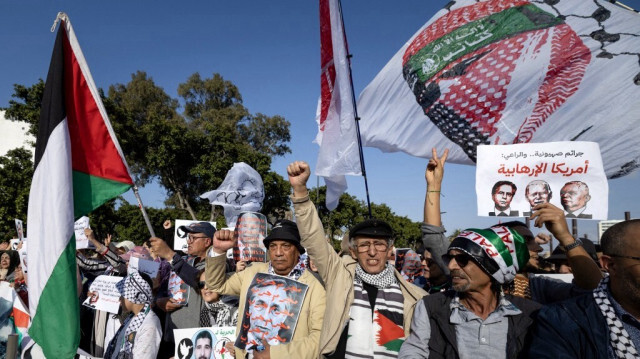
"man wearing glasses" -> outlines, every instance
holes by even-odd
[[[606,230],[601,239],[603,254],[601,259],[603,266],[609,273],[591,293],[546,307],[540,311],[531,349],[529,356],[533,358],[638,358],[640,353],[640,222],[636,219],[618,223]]]
[[[323,325],[320,337],[320,353],[324,358],[367,357],[397,357],[399,348],[408,333],[413,312],[417,302],[426,294],[423,290],[407,282],[387,261],[393,242],[393,231],[387,222],[376,219],[368,219],[352,227],[349,232],[349,255],[340,257],[326,239],[324,229],[313,203],[309,199],[309,195],[306,185],[310,175],[309,165],[305,162],[298,161],[290,164],[287,169],[289,180],[293,189],[292,199],[302,243],[316,264],[319,273],[326,285],[327,301]]]
[[[401,348],[399,356],[403,358],[450,358],[454,357],[467,358],[475,357],[518,358],[521,353],[526,353],[529,340],[528,329],[533,323],[540,305],[532,301],[503,294],[500,287],[503,283],[513,280],[518,270],[526,265],[529,255],[525,240],[518,233],[507,227],[493,227],[488,229],[468,229],[459,233],[449,246],[447,252],[443,257],[450,271],[452,290],[426,296],[416,307],[411,325],[411,333]]]
[[[151,249],[155,254],[169,262],[173,273],[177,274],[183,282],[189,286],[188,301],[186,305],[179,305],[172,297],[159,297],[156,301],[157,307],[167,313],[161,355],[169,350],[173,354],[173,329],[198,327],[201,308],[204,304],[202,298],[199,294],[199,273],[204,270],[207,251],[211,246],[216,229],[210,222],[195,222],[188,225],[177,228],[187,234],[187,256],[182,256],[171,249],[162,239],[154,237],[150,239]]]

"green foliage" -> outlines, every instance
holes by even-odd
[[[336,250],[340,250],[340,241],[345,232],[354,225],[368,218],[368,209],[366,203],[347,193],[342,194],[338,206],[334,211],[330,211],[325,207],[326,187],[324,186],[318,188],[314,188],[310,190],[310,198],[317,207],[319,215],[325,229],[325,233],[333,239],[333,245]],[[395,246],[399,248],[405,247],[409,247],[421,240],[420,223],[412,221],[405,216],[400,216],[396,214],[385,204],[379,204],[371,203],[372,216],[385,221],[391,225],[395,235]]]
[[[4,109],[6,118],[12,121],[18,121],[27,123],[29,127],[28,133],[35,137],[37,136],[39,118],[40,116],[40,108],[45,84],[41,78],[37,83],[30,87],[26,87],[18,84],[14,84],[14,93],[11,97],[15,98],[9,101],[9,107]]]
[[[17,237],[14,219],[21,219],[26,224],[29,191],[33,174],[32,152],[23,148],[18,148],[8,151],[5,156],[0,157],[0,198],[3,198],[0,202],[0,240],[4,240]]]

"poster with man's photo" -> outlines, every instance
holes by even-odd
[[[199,328],[175,329],[173,330],[175,341],[175,347],[174,358],[179,359],[230,359],[234,357],[231,352],[233,349],[233,344],[236,339],[236,327],[197,327]]]
[[[114,314],[118,313],[120,306],[120,293],[116,287],[116,283],[123,279],[121,277],[105,275],[101,275],[96,278],[89,287],[88,296],[82,304],[93,309],[105,311]]]
[[[174,229],[175,227],[174,234],[174,244],[173,249],[181,251],[187,253],[188,245],[187,241],[188,237],[188,233],[186,233],[179,228],[183,226],[188,227],[191,223],[204,222],[202,221],[186,220],[180,219],[176,219]],[[217,229],[216,222],[209,222],[213,227]]]
[[[174,303],[184,307],[188,304],[190,291],[189,289],[189,285],[182,280],[175,272],[171,271],[168,282],[168,290],[170,297]]]
[[[308,287],[307,285],[285,277],[263,273],[257,273],[253,279],[248,289],[242,315],[241,329],[235,343],[236,347],[250,351],[261,345],[263,339],[270,345],[286,344],[292,339]]]
[[[533,207],[539,204],[550,203],[565,211],[566,218],[591,219],[605,220],[608,214],[608,186],[598,143],[567,141],[563,142],[535,143],[491,146],[485,145],[477,147],[476,190],[477,194],[478,216],[517,217],[531,217]]]
[[[267,219],[263,214],[256,212],[241,212],[238,218],[235,229],[238,237],[237,245],[233,249],[233,256],[235,261],[266,262],[266,249],[263,242],[267,235]]]

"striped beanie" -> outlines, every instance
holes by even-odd
[[[455,249],[469,254],[480,267],[487,273],[502,284],[512,281],[515,277],[516,273],[525,266],[529,259],[529,253],[526,242],[522,236],[514,230],[503,226],[498,226],[486,229],[467,229],[459,233],[449,246],[449,250]]]

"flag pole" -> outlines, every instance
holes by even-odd
[[[147,213],[142,203],[142,202],[141,198],[139,194],[138,187],[134,185],[133,188],[134,194],[138,202],[138,205],[142,213],[143,217],[151,236],[156,237],[155,233]]]
[[[368,183],[365,166],[359,122],[360,118],[358,115],[357,107],[352,75],[351,64],[351,59],[353,56],[350,52],[346,36],[346,32],[344,24],[342,9],[341,0],[338,0],[340,15],[340,19],[343,32],[345,46],[347,50],[347,60],[349,71],[349,77],[351,88],[351,94],[354,111],[354,120],[355,120],[359,154],[362,175],[364,179],[366,196],[369,218],[373,217],[372,216],[371,206],[369,192]]]

